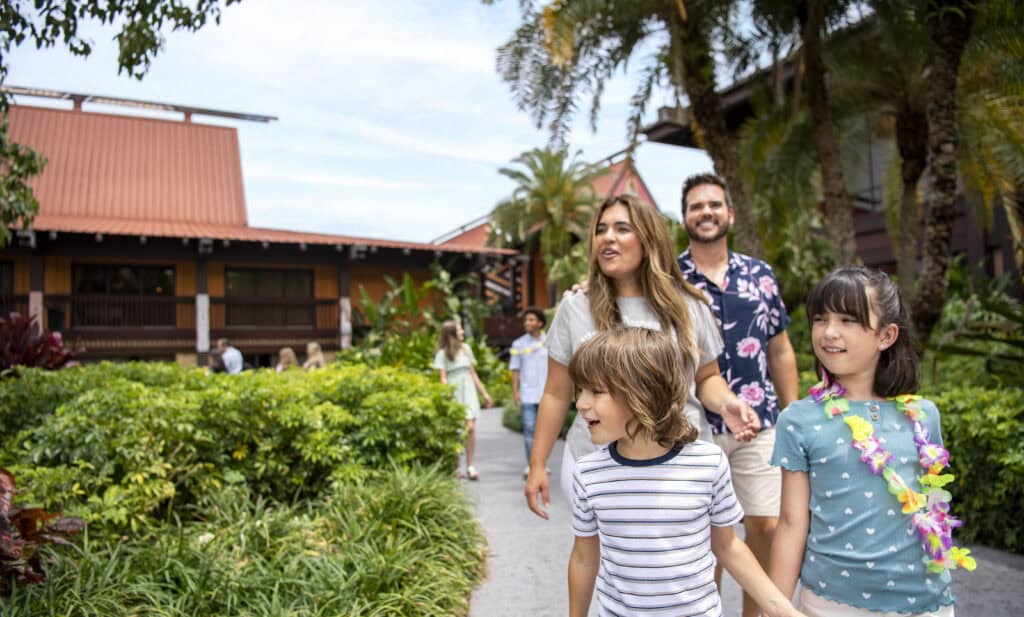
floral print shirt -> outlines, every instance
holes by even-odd
[[[779,291],[777,282],[771,268],[766,263],[748,256],[730,251],[724,286],[720,288],[701,273],[694,262],[688,249],[678,259],[684,278],[704,292],[720,330],[726,347],[718,357],[720,371],[735,394],[750,405],[759,415],[764,429],[775,425],[779,412],[777,397],[768,371],[767,352],[767,341],[786,330],[790,320]],[[727,430],[720,415],[710,411],[705,411],[713,433],[718,434]]]

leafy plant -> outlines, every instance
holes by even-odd
[[[10,369],[15,366],[41,367],[51,370],[61,368],[71,359],[74,351],[64,346],[59,332],[51,332],[41,328],[34,316],[27,318],[17,312],[13,312],[5,319],[0,317],[0,377],[11,374]]]
[[[973,357],[983,359],[985,372],[1007,384],[1024,385],[1024,308],[1019,300],[990,292],[981,296],[973,295],[961,302],[954,300],[950,302],[958,314],[952,327],[941,329],[930,348],[934,350],[936,361],[945,356]]]
[[[980,543],[1024,554],[1024,521],[1006,514],[1024,509],[1024,394],[1024,390],[1016,388],[991,389],[968,386],[950,388],[930,396],[941,413],[945,444],[951,453],[951,468],[956,477],[954,492],[953,512],[965,522],[957,534],[963,541]]]
[[[40,550],[46,544],[71,545],[69,537],[84,529],[84,520],[73,517],[63,517],[56,513],[51,513],[39,508],[19,508],[14,505],[14,497],[17,492],[15,477],[7,470],[0,467],[0,598],[11,594],[12,582],[42,583],[45,579]]]
[[[49,615],[102,615],[106,617],[224,615],[306,615],[314,617],[372,615],[465,616],[470,589],[480,580],[485,553],[483,535],[464,494],[445,468],[387,468],[363,480],[345,480],[318,500],[288,505],[250,495],[242,486],[229,487],[196,504],[196,519],[162,525],[143,536],[112,540],[85,537],[78,551],[56,555],[46,585],[17,588],[4,605],[5,617]]]
[[[463,440],[464,412],[438,380],[392,368],[371,368],[364,365],[335,365],[321,371],[280,374],[270,371],[250,371],[238,376],[213,375],[141,363],[119,372],[138,381],[90,367],[52,373],[41,379],[38,369],[26,369],[23,379],[0,383],[0,402],[31,399],[35,387],[51,406],[35,406],[32,419],[19,433],[1,441],[0,461],[28,481],[30,498],[50,508],[59,504],[91,521],[95,534],[141,531],[172,515],[191,517],[191,506],[233,482],[246,485],[254,494],[279,502],[322,497],[337,482],[359,478],[393,464],[409,467],[422,464],[454,465]],[[61,392],[62,382],[72,394]]]

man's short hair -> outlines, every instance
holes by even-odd
[[[230,347],[231,345],[230,341],[226,338],[221,338],[217,340],[216,345],[219,347]]]
[[[543,311],[539,307],[531,306],[522,311],[521,318],[525,319],[526,315],[532,314],[541,322],[542,326],[546,326],[546,316]]]
[[[698,186],[706,184],[714,185],[719,187],[724,191],[726,204],[729,209],[733,209],[733,204],[727,184],[720,176],[712,173],[702,173],[689,176],[684,182],[681,197],[681,204],[684,214],[687,208],[686,197],[689,192]]]

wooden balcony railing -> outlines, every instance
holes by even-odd
[[[70,296],[60,296],[48,295],[44,299],[50,329],[78,331],[84,330],[118,328],[169,329],[190,329],[195,327],[195,300],[192,296],[173,297],[129,295],[82,294]]]
[[[213,328],[223,327],[228,328],[257,329],[337,330],[338,326],[338,305],[335,299],[277,299],[255,298],[211,298],[211,324]]]

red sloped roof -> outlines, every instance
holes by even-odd
[[[592,182],[592,186],[597,196],[603,199],[623,193],[633,194],[648,202],[656,208],[658,207],[642,178],[636,170],[630,158],[627,157],[610,165]]]
[[[591,185],[596,196],[601,200],[623,193],[634,194],[657,208],[654,198],[629,158],[628,157],[607,166],[593,181]],[[481,247],[485,246],[492,227],[491,220],[488,216],[475,225],[471,223],[444,236],[440,243],[443,247],[454,244],[463,244]],[[530,234],[537,232],[540,228],[539,224],[528,230]]]
[[[42,174],[29,180],[41,208],[31,227],[39,231],[159,237],[205,238],[242,241],[342,245],[361,245],[414,250],[503,254],[516,254],[515,250],[493,249],[477,242],[452,242],[441,247],[434,244],[248,227],[236,129],[176,121],[13,105],[9,111],[9,137],[15,142],[25,144],[42,153],[49,160]]]
[[[247,218],[236,129],[176,121],[13,105],[9,112],[9,139],[30,146],[49,160],[44,172],[29,182],[40,204],[40,213],[49,216],[93,217],[145,221],[168,221],[223,225],[247,225]]]

